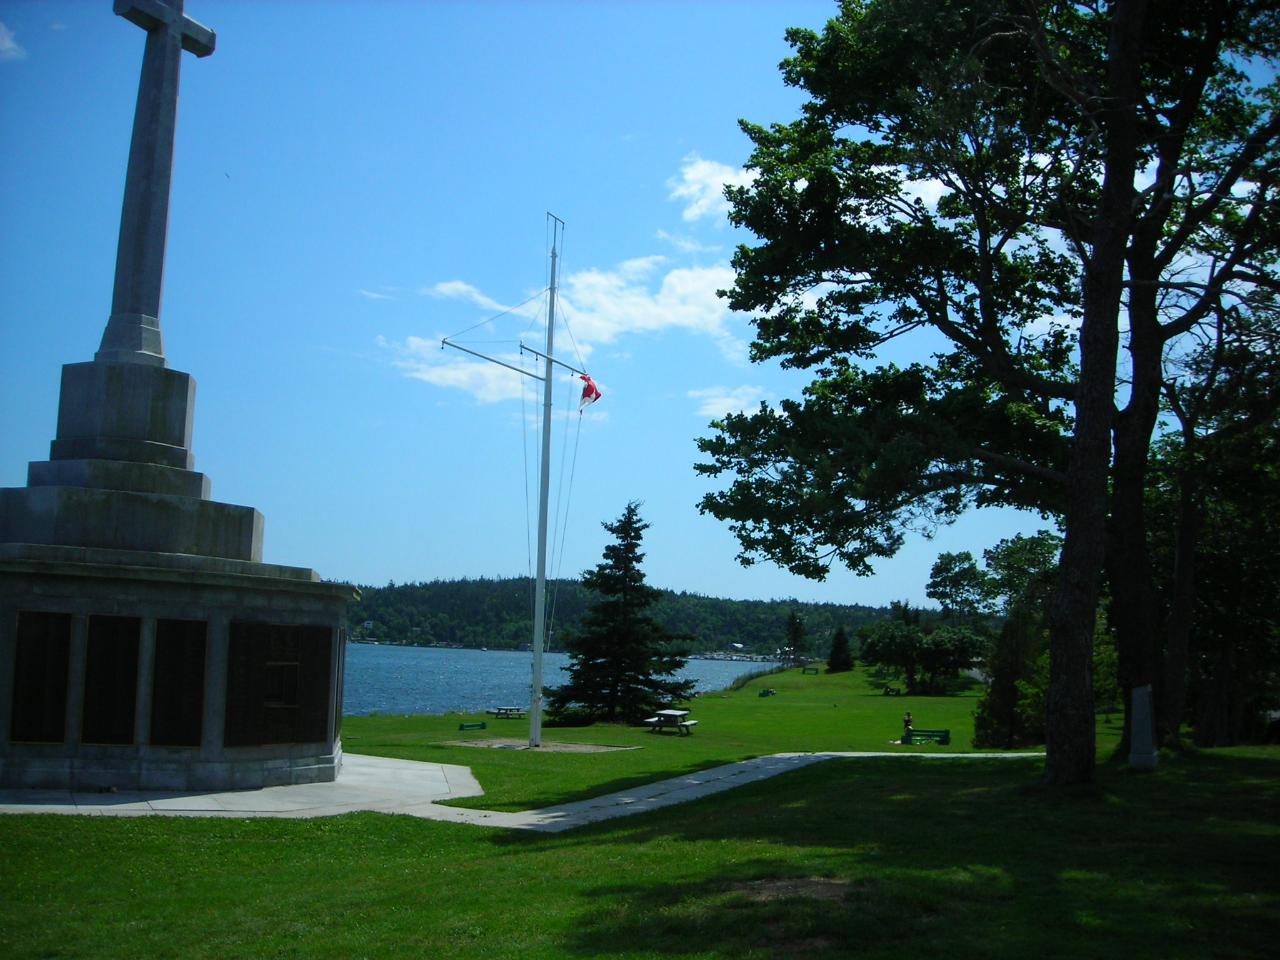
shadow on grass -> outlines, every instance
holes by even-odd
[[[1202,755],[1174,759],[1152,775],[1102,768],[1098,784],[1065,791],[1038,787],[1039,761],[901,762],[868,759],[825,763],[711,799],[548,839],[499,835],[492,842],[524,849],[534,842],[567,850],[613,843],[632,850],[623,869],[586,890],[582,918],[563,946],[579,957],[617,955],[947,957],[1257,957],[1268,955],[1280,933],[1280,891],[1275,872],[1280,853],[1280,751],[1272,758]]]

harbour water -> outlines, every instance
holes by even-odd
[[[527,706],[530,694],[531,654],[527,652],[410,647],[351,643],[347,645],[344,703],[345,715],[394,714],[441,714],[449,712],[479,712],[495,706]],[[696,681],[698,692],[726,688],[740,675],[774,667],[770,662],[691,659],[679,677]],[[565,683],[568,656],[562,653],[545,654],[543,664],[544,686],[553,687]]]

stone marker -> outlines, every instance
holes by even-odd
[[[310,569],[263,564],[263,517],[252,507],[214,502],[209,479],[195,470],[191,451],[195,390],[193,377],[166,367],[159,318],[181,51],[206,56],[214,51],[214,33],[183,15],[181,0],[116,0],[115,12],[148,31],[125,186],[111,314],[94,361],[63,366],[57,428],[48,460],[30,463],[26,488],[0,489],[0,786],[193,789],[258,786],[335,779],[341,764],[340,732],[346,608],[354,590],[345,584],[325,583]]]
[[[1151,685],[1145,685],[1131,690],[1131,721],[1129,767],[1137,769],[1154,769],[1158,762],[1158,753],[1156,749],[1154,734],[1154,715],[1152,689]]]

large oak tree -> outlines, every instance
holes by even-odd
[[[1169,359],[1200,325],[1234,315],[1274,324],[1273,301],[1258,292],[1276,288],[1279,93],[1273,76],[1280,26],[1272,4],[1254,0],[1056,3],[1006,0],[848,0],[823,31],[790,30],[795,55],[782,64],[785,81],[809,95],[798,121],[768,127],[742,123],[753,142],[753,184],[728,190],[734,222],[760,239],[738,250],[729,304],[756,317],[754,356],[815,372],[803,399],[718,421],[715,435],[700,441],[703,473],[734,477],[728,488],[704,497],[702,509],[730,522],[748,560],[763,556],[817,578],[835,561],[865,574],[870,559],[894,553],[908,530],[949,520],[973,505],[1010,504],[1058,515],[1065,533],[1050,621],[1051,652],[1046,779],[1056,784],[1089,780],[1094,766],[1091,648],[1100,578],[1108,568],[1126,687],[1156,680],[1159,615],[1151,576],[1143,498],[1149,449]],[[915,341],[918,361],[902,367],[885,361],[897,340]]]

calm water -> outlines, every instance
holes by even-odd
[[[528,705],[531,685],[531,654],[527,652],[469,650],[353,644],[347,644],[344,713],[348,715],[388,714],[440,714],[452,711],[476,712],[500,705]],[[692,660],[680,674],[681,679],[695,679],[699,691],[723,689],[740,675],[773,666],[766,662]],[[556,687],[566,681],[567,655],[560,653],[545,654],[543,664],[544,687]]]

